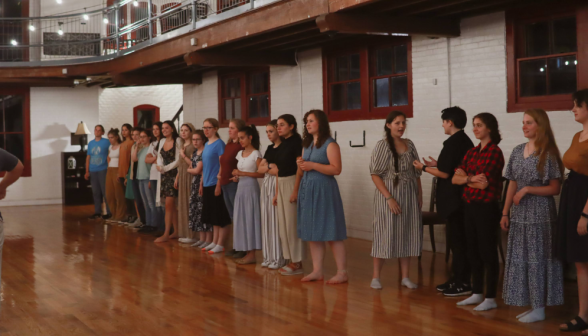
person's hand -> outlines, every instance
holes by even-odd
[[[277,195],[275,195],[272,201],[272,204],[275,206],[277,206]]]
[[[6,196],[6,188],[2,187],[0,187],[0,200],[4,199]]]
[[[124,186],[127,186],[127,180],[125,177],[124,182]]]
[[[393,198],[387,200],[387,203],[392,213],[396,215],[400,215],[401,213],[401,209],[399,205],[395,199]]]
[[[298,167],[305,162],[303,158],[302,160],[302,157],[297,157],[296,162],[298,166]]]
[[[199,188],[199,195],[202,196],[203,196],[203,188],[201,185]]]
[[[588,219],[584,217],[581,217],[578,223],[577,230],[578,234],[581,236],[588,234],[588,227],[587,229],[588,223]]]
[[[302,171],[312,171],[316,167],[316,163],[315,162],[305,161],[301,159],[299,166]]]
[[[463,176],[467,176],[467,175],[464,170],[460,169],[458,169],[455,171],[455,175]]]
[[[217,187],[215,189],[215,196],[220,196],[221,194],[221,189],[219,184],[217,184]]]
[[[510,223],[509,222],[509,217],[507,216],[502,216],[502,218],[500,222],[500,227],[501,225],[502,230],[507,231],[509,230]]]
[[[427,160],[423,157],[424,164],[429,167],[437,167],[437,161],[430,156],[429,157],[430,160]]]
[[[163,167],[159,165],[157,165],[156,168],[158,171],[159,172],[163,172],[162,169],[163,171]]]
[[[423,199],[422,194],[419,194],[418,199],[418,201],[419,209],[423,210],[422,209],[423,203]]]
[[[513,203],[518,206],[519,205],[521,200],[526,196],[527,192],[527,188],[525,187],[524,187],[515,194],[513,198]]]
[[[178,189],[178,182],[177,177],[174,182],[174,188],[177,189]]]
[[[297,202],[298,193],[297,191],[293,191],[290,197],[290,203],[294,203]]]
[[[149,180],[148,185],[149,190],[151,187],[151,183]]]
[[[228,180],[235,182],[239,182],[239,176],[234,176]]]
[[[186,157],[185,152],[185,150],[181,150],[183,151],[180,151],[180,154],[183,159],[187,158]]]
[[[417,160],[413,161],[413,166],[418,170],[423,170],[424,164],[419,161],[420,160]]]
[[[488,183],[487,178],[485,174],[474,175],[470,180],[470,183]]]
[[[243,176],[242,172],[240,170],[236,169],[234,169],[232,173],[233,176]]]
[[[90,173],[88,172],[87,171],[84,177],[86,180],[89,180],[90,176]]]

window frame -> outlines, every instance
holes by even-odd
[[[228,71],[223,73],[219,73],[218,78],[218,112],[219,110],[218,119],[221,127],[228,127],[229,119],[225,118],[225,110],[224,83],[227,78],[238,78],[240,82],[241,114],[241,119],[248,124],[253,124],[257,126],[266,126],[271,120],[271,75],[269,67],[254,67],[246,70],[240,70]],[[268,97],[268,117],[249,118],[249,97],[262,95],[267,93]],[[267,71],[268,77],[268,91],[263,93],[251,94],[250,89],[249,82],[252,75],[262,73]]]
[[[0,95],[24,95],[23,112],[23,128],[22,132],[9,132],[12,133],[23,133],[24,149],[24,161],[22,161],[24,168],[21,177],[32,177],[31,145],[30,128],[30,87],[24,88],[0,88]],[[1,172],[0,177],[4,176],[6,172]],[[0,134],[5,134],[5,132],[0,132]]]
[[[352,43],[333,45],[332,47],[323,49],[323,106],[324,110],[328,115],[330,121],[341,121],[364,120],[385,119],[390,112],[396,110],[401,111],[406,114],[408,118],[413,118],[413,98],[412,75],[412,45],[410,37],[387,37],[379,36],[378,38],[358,40],[357,42]],[[375,61],[375,51],[381,49],[388,47],[392,47],[405,44],[407,48],[407,74],[408,104],[400,106],[375,107],[373,80],[379,78],[385,78],[397,76],[403,76],[400,74],[394,74],[383,76],[374,76],[372,72],[376,65]],[[330,63],[334,58],[355,53],[359,53],[360,57],[360,76],[359,81],[361,85],[361,109],[336,111],[331,110],[331,86],[340,82],[330,82]]]
[[[139,118],[138,117],[138,112],[141,110],[154,110],[154,118],[153,123],[159,122],[160,120],[160,109],[158,106],[147,104],[142,104],[144,105],[139,105],[134,107],[133,110],[133,128],[138,127]],[[152,131],[152,128],[148,130]]]
[[[550,5],[532,9],[528,8],[506,11],[506,40],[507,62],[507,112],[511,113],[522,112],[531,108],[539,108],[549,111],[556,111],[569,110],[573,107],[572,94],[562,94],[528,97],[520,97],[520,74],[519,65],[521,61],[537,59],[549,59],[555,56],[562,57],[576,54],[577,63],[577,90],[588,86],[588,48],[584,47],[588,44],[588,8],[569,6],[558,6]],[[524,25],[529,23],[568,17],[575,16],[577,33],[577,51],[573,52],[529,57],[518,57],[523,51],[523,33]]]

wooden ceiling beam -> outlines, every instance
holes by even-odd
[[[319,16],[316,20],[317,25],[322,33],[327,33],[331,32],[336,33],[361,34],[398,34],[421,35],[437,37],[456,37],[460,36],[460,24],[458,20],[453,20],[433,18],[407,17],[391,17],[387,15],[379,14],[355,14],[334,13]]]
[[[265,50],[276,50],[275,48],[281,47],[286,45],[293,44],[303,41],[306,41],[311,39],[315,39],[318,37],[324,36],[325,35],[319,33],[317,34],[307,35],[299,37],[300,38],[288,39],[284,40],[279,43],[274,44],[259,48],[256,50],[257,52]]]
[[[112,81],[115,85],[120,86],[137,86],[156,85],[179,84],[202,84],[202,76],[198,74],[193,75],[189,76],[175,76],[159,75],[155,76],[151,75],[129,74],[126,74],[112,74]]]
[[[309,32],[314,31],[318,32],[318,28],[313,20],[309,25],[308,23],[303,26],[297,26],[289,28],[273,33],[268,34],[266,36],[256,39],[252,41],[247,41],[233,44],[227,49],[232,50],[238,50],[257,46],[267,44],[273,41],[277,41],[285,39],[289,39],[298,35],[304,34]]]
[[[379,13],[396,10],[424,3],[430,3],[434,0],[389,0],[385,1],[381,1],[372,5],[366,6],[360,9],[363,11],[365,7],[365,9],[371,13]]]
[[[423,3],[418,6],[406,10],[402,10],[399,12],[395,12],[395,15],[416,15],[423,14],[427,15],[431,12],[466,3],[473,1],[471,0],[445,0],[440,2],[436,4]]]
[[[73,87],[75,86],[73,78],[62,78],[48,77],[34,78],[28,77],[22,78],[8,77],[0,77],[0,85],[10,84],[11,85],[24,85],[33,87]]]
[[[281,65],[296,65],[295,55],[293,52],[279,53],[242,54],[236,53],[201,51],[197,51],[186,54],[184,57],[185,61],[188,66],[193,66],[197,65],[204,66],[258,66]]]

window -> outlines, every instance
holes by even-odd
[[[587,13],[587,9],[559,8],[542,8],[537,11],[508,12],[507,21],[508,83],[508,112],[519,112],[531,108],[542,108],[546,110],[566,110],[572,107],[571,94],[584,85],[588,84],[588,80],[582,77],[579,63],[588,61],[588,53],[578,48],[578,42],[588,37],[588,32],[580,28],[581,24],[588,24],[584,18],[586,14],[580,15],[581,10]]]
[[[133,127],[140,127],[145,129],[152,130],[153,124],[160,121],[160,111],[159,107],[151,105],[139,105],[134,108],[133,113],[134,124]]]
[[[331,121],[375,119],[384,119],[391,110],[400,110],[412,118],[412,100],[411,51],[410,38],[398,37],[388,38],[371,39],[358,46],[351,48],[344,47],[325,50],[323,60],[323,67],[325,82],[324,107]]]
[[[242,119],[247,122],[260,126],[267,124],[270,120],[270,91],[269,68],[254,69],[247,72],[240,72],[221,75],[219,79],[219,120],[222,125],[228,125],[228,121],[233,118]]]
[[[0,147],[18,157],[24,166],[23,176],[31,176],[30,130],[29,115],[30,108],[29,89],[13,89],[9,90],[5,89],[0,90]]]
[[[0,0],[0,18],[6,19],[0,22],[0,45],[4,46],[0,55],[0,62],[6,62],[29,61],[29,48],[20,46],[29,44],[29,40],[28,21],[22,20],[5,20],[8,18],[20,18],[29,16],[29,0],[16,1],[12,0]],[[10,45],[13,40],[19,44],[16,48]],[[10,49],[5,47],[10,46]]]

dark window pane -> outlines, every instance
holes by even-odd
[[[6,149],[5,146],[5,136],[4,134],[0,134],[0,148],[5,149]]]
[[[238,99],[234,99],[234,118],[239,119],[243,118],[242,117],[241,100],[240,98],[236,98]]]
[[[538,60],[520,61],[520,88],[521,96],[541,96],[547,94],[546,72],[546,60],[542,59]]]
[[[380,76],[389,75],[393,73],[393,51],[391,47],[387,49],[381,49],[376,51],[376,76]]]
[[[347,110],[361,109],[361,86],[359,82],[353,82],[351,83],[347,83]]]
[[[404,44],[400,46],[395,46],[394,48],[395,66],[395,73],[406,73],[408,70],[408,63],[407,48]]]
[[[577,89],[577,81],[576,58],[575,56],[569,56],[563,57],[552,58],[548,60],[549,80],[549,94],[566,94],[575,92]]]
[[[549,21],[527,24],[525,28],[525,34],[526,56],[529,57],[537,56],[546,55],[550,54],[549,41]]]
[[[349,79],[349,57],[347,56],[341,56],[337,58],[336,67],[336,71],[337,75],[336,77],[336,81],[344,81]]]
[[[401,76],[397,77],[391,77],[392,95],[392,106],[397,106],[408,105],[408,83],[407,76]]]
[[[389,78],[384,78],[380,79],[375,79],[373,83],[374,87],[374,103],[375,107],[385,107],[390,106],[389,99]]]
[[[336,84],[331,86],[331,110],[336,111],[337,111],[345,109],[345,84]]]
[[[228,100],[224,100],[225,115],[225,119],[228,120],[233,118],[233,107],[232,109],[233,104],[233,100],[231,99],[226,99]]]
[[[238,78],[228,78],[226,79],[225,80],[225,97],[228,98],[240,97],[240,79]]]
[[[249,118],[255,118],[259,117],[259,106],[258,97],[256,96],[249,98]]]
[[[349,79],[351,80],[360,78],[360,55],[358,54],[354,54],[350,56],[350,70]]]
[[[573,52],[577,51],[577,39],[576,20],[574,16],[570,18],[565,18],[553,21],[553,25],[554,53],[564,53]]]
[[[138,110],[137,113],[138,125],[136,126],[147,129],[152,129],[155,111],[153,110]]]
[[[24,97],[22,96],[15,95],[11,96],[5,96],[3,100],[4,100],[5,126],[5,132],[22,132],[23,128],[23,119]]]
[[[5,147],[6,145],[6,150],[11,153],[17,157],[22,161],[20,162],[24,162],[24,138],[23,134],[6,134],[6,140]]]
[[[267,95],[262,95],[258,97],[259,103],[259,116],[262,117],[269,117],[269,96]]]
[[[251,75],[250,82],[250,93],[253,94],[268,92],[269,90],[269,73],[265,72],[263,73],[258,73]]]

